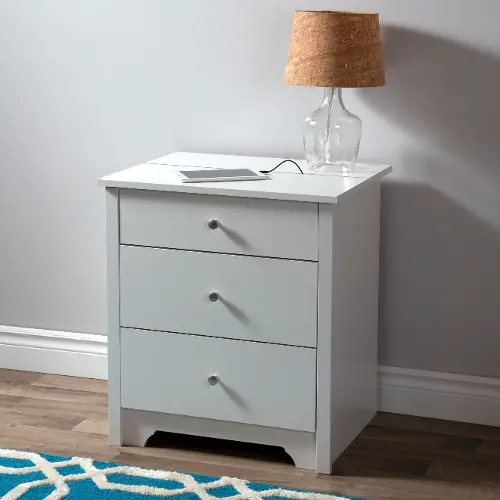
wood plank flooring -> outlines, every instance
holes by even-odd
[[[107,446],[107,385],[104,381],[4,370],[0,370],[0,447],[57,454],[85,456],[139,466],[215,475],[235,476],[255,481],[272,483],[298,488],[380,500],[481,500],[500,499],[500,428],[496,428],[380,413],[368,428],[356,439],[335,464],[333,476],[321,476],[311,472],[296,469],[284,451],[277,448],[161,433],[151,437],[148,448],[112,447]]]

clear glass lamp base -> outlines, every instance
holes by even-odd
[[[355,163],[345,162],[337,162],[328,163],[324,162],[322,163],[317,163],[309,166],[309,172],[317,174],[332,174],[347,173],[351,172],[355,170]]]
[[[326,88],[323,102],[318,109],[306,117],[304,125],[304,147],[310,172],[320,174],[335,174],[352,172],[355,168],[361,138],[362,124],[360,119],[345,108],[342,97],[342,88]]]

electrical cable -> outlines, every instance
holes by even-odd
[[[304,174],[303,170],[301,168],[298,163],[293,160],[289,159],[286,159],[281,162],[273,168],[271,170],[263,171],[259,171],[262,173],[266,174],[270,173],[274,171],[279,167],[285,163],[290,162],[297,166],[301,174]]]

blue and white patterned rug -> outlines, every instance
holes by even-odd
[[[347,498],[323,494],[294,490],[286,488],[250,482],[241,479],[225,477],[212,477],[194,474],[186,474],[170,471],[151,470],[76,457],[71,458],[35,453],[10,450],[0,450],[0,495],[2,500],[55,500],[62,499],[73,500],[82,499],[137,500],[155,497],[167,497],[173,500],[211,500],[216,499],[239,500],[270,500],[289,499],[312,500],[339,500]]]

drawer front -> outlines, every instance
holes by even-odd
[[[121,329],[121,406],[127,408],[182,415],[312,432],[315,430],[316,364],[316,351],[311,349],[166,333]],[[220,378],[216,385],[210,385],[208,378],[215,375]]]
[[[120,308],[121,326],[247,340],[312,347],[316,347],[317,311],[317,263],[308,262],[151,248],[120,246]]]
[[[135,190],[120,190],[120,241],[124,244],[262,256],[278,257],[292,259],[317,261],[318,249],[318,204],[296,202],[233,198],[229,197],[156,192]],[[208,224],[213,219],[220,223],[215,229],[210,229]]]

